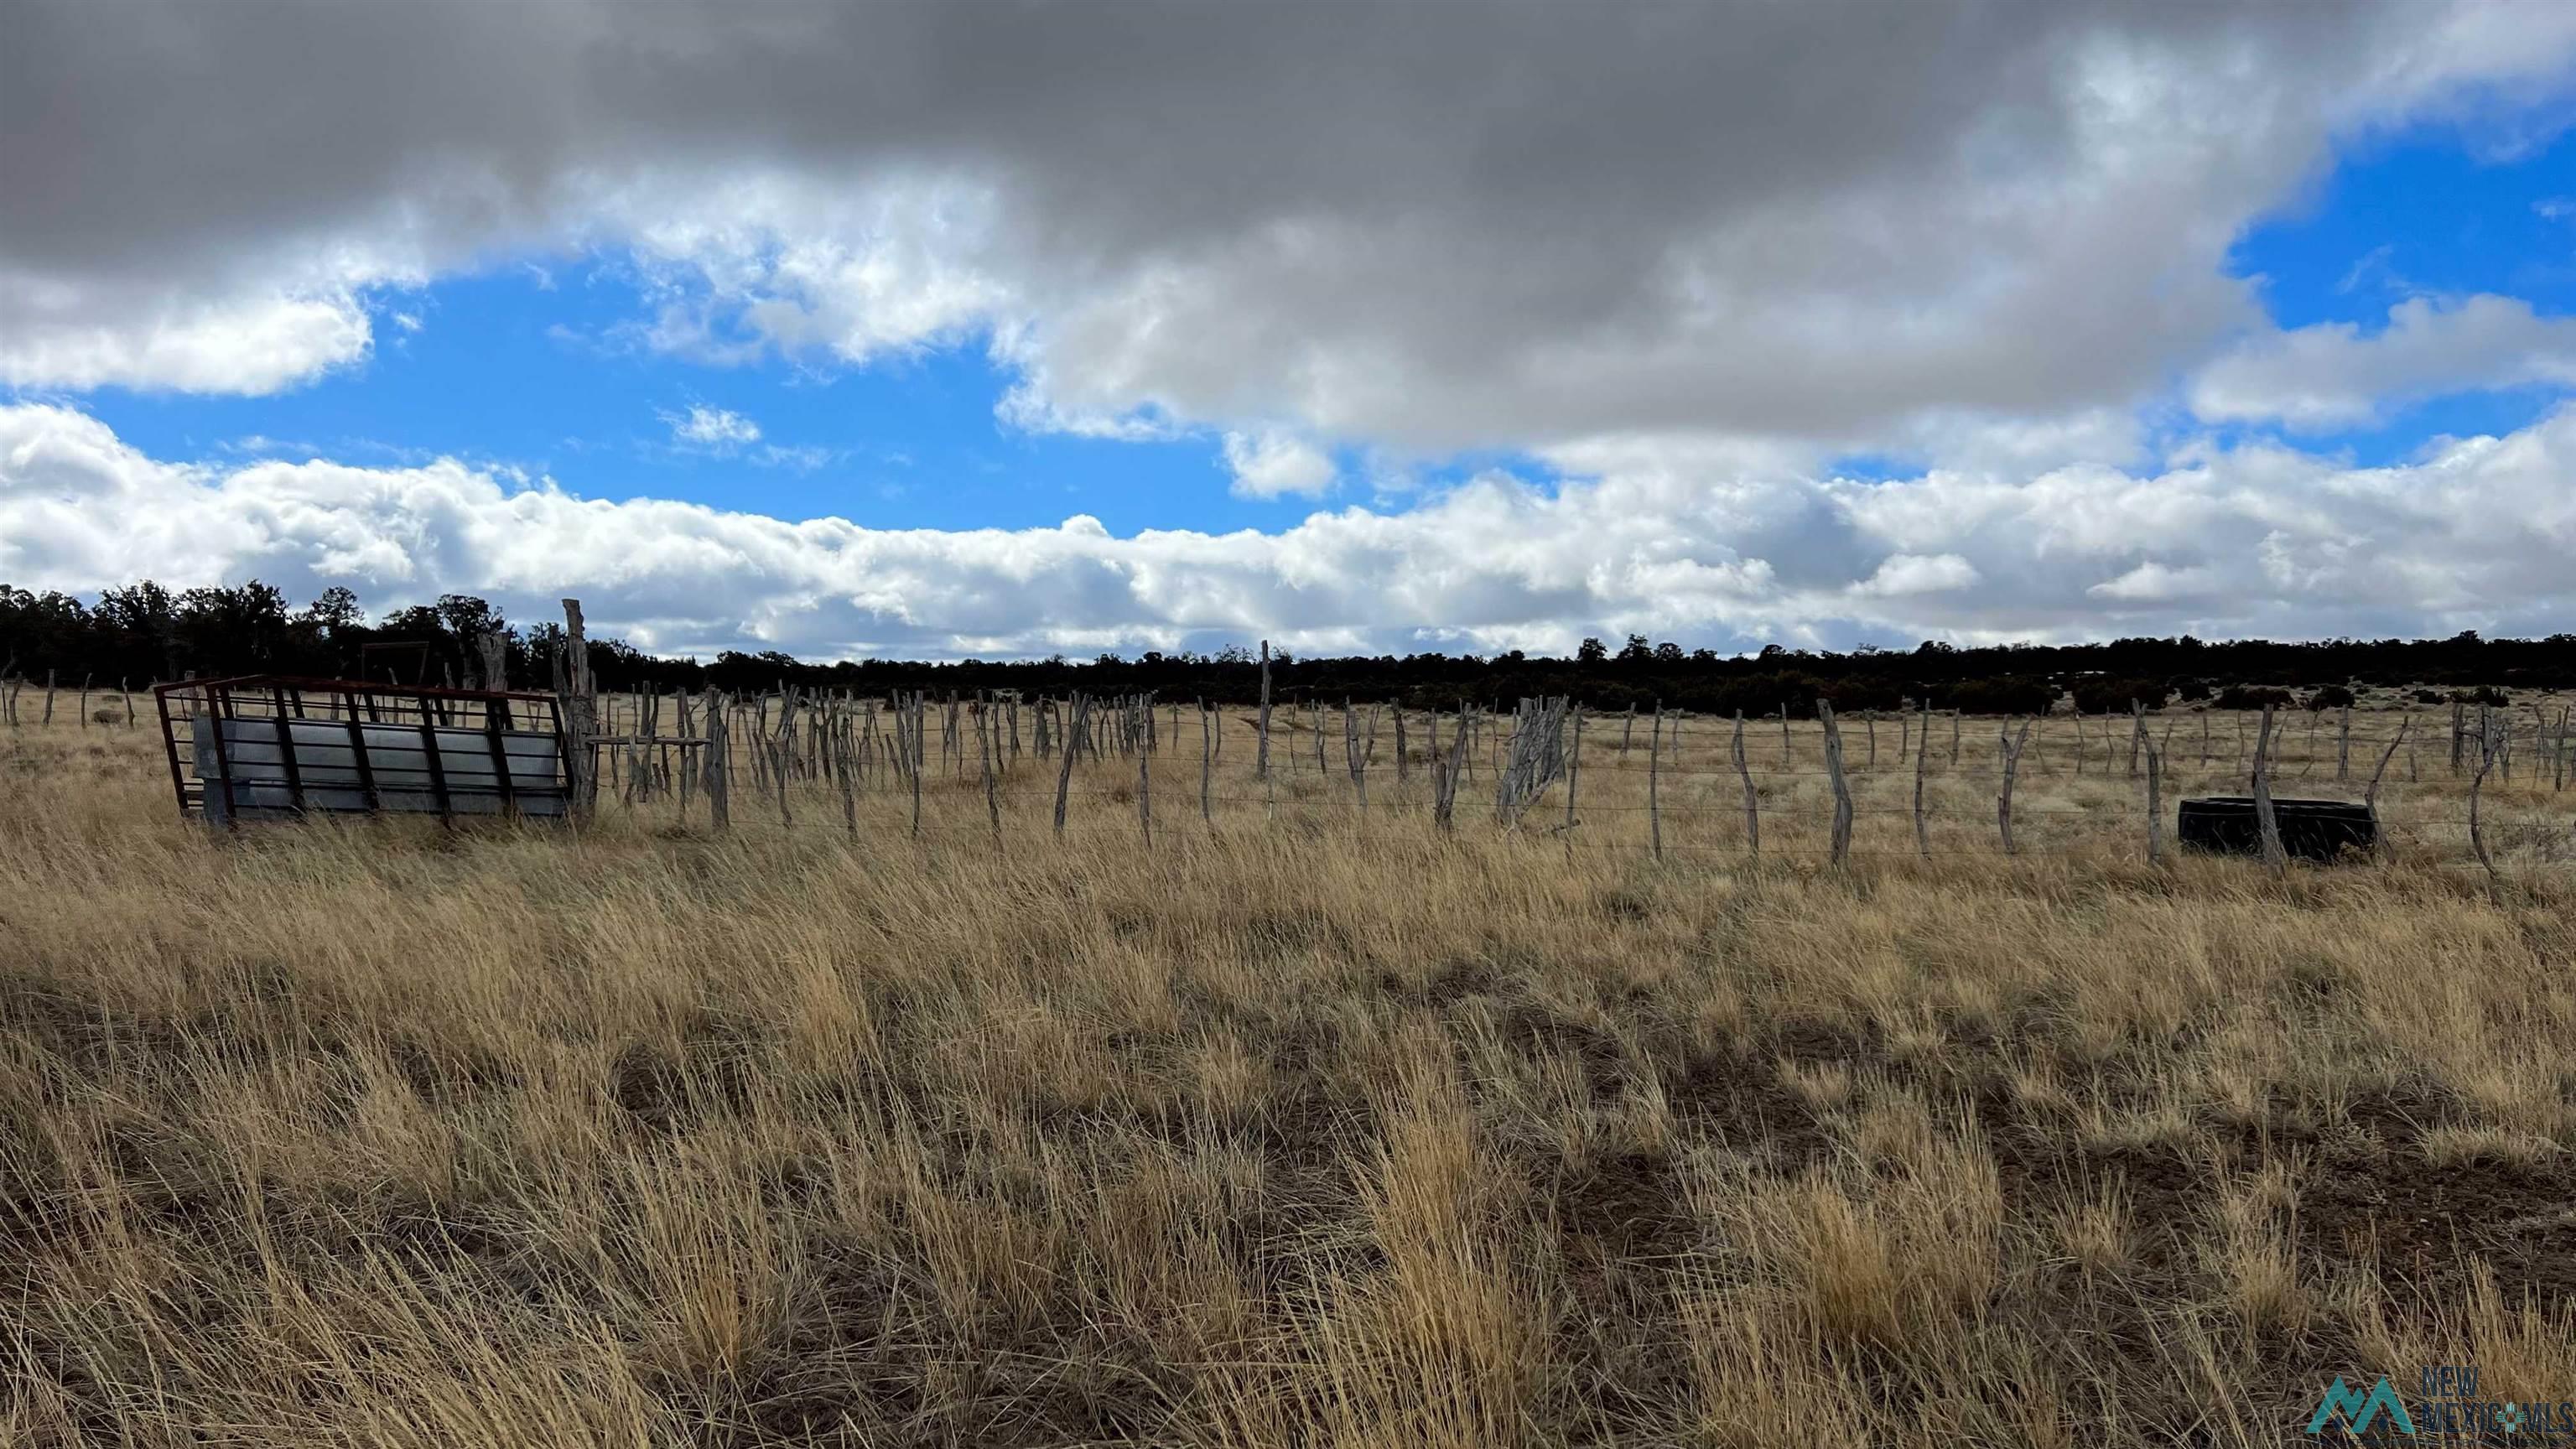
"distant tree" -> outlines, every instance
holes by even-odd
[[[1586,665],[1595,665],[1603,662],[1608,656],[1608,651],[1602,641],[1596,637],[1586,637],[1579,646],[1576,655],[1577,662]]]

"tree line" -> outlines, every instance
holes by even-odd
[[[2252,709],[2266,702],[2332,707],[2360,686],[2416,686],[2435,698],[2491,698],[2495,690],[2576,688],[2576,635],[2488,640],[2472,631],[2437,640],[2205,641],[2194,638],[2125,638],[2090,644],[1961,647],[1930,640],[1908,650],[1813,651],[1776,645],[1735,657],[1630,635],[1617,648],[1590,638],[1569,658],[1506,653],[1303,657],[1276,650],[1269,659],[1276,698],[1393,699],[1413,708],[1563,694],[1601,710],[1660,704],[1704,714],[1811,714],[1819,698],[1846,712],[1927,706],[1997,714],[2038,713],[2068,695],[2087,713],[2181,700]],[[150,581],[105,590],[94,599],[0,586],[0,674],[110,684],[262,673],[443,685],[478,679],[481,637],[498,631],[508,642],[509,680],[518,687],[546,688],[563,635],[559,622],[516,625],[485,599],[455,593],[371,618],[353,590],[336,586],[298,608],[276,587],[258,582],[173,591]],[[877,694],[892,690],[1144,693],[1170,698],[1251,699],[1259,690],[1260,659],[1251,649],[1004,661],[800,660],[779,651],[724,651],[710,661],[653,656],[616,639],[589,639],[589,663],[601,689],[765,690],[787,685]]]

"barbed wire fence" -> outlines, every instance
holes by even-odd
[[[1615,744],[1586,723],[1610,723],[1564,697],[1409,710],[1390,700],[1208,702],[1129,695],[905,692],[869,697],[784,687],[755,694],[706,693],[680,701],[675,713],[707,722],[695,736],[654,733],[665,706],[648,692],[602,697],[599,780],[619,781],[617,809],[672,804],[685,824],[695,795],[720,803],[740,773],[783,826],[793,826],[800,793],[836,801],[844,830],[859,833],[862,801],[893,798],[905,833],[936,839],[959,828],[922,817],[922,794],[980,796],[983,836],[995,845],[1040,826],[1058,836],[1109,809],[1132,816],[1139,846],[1185,848],[1191,836],[1172,827],[1193,812],[1206,827],[1340,809],[1358,826],[1416,818],[1438,829],[1544,837],[1571,849],[1696,859],[1813,853],[1835,867],[1855,858],[2050,852],[2133,843],[2152,862],[2166,858],[2167,795],[2252,793],[2265,817],[2275,791],[2329,785],[2361,794],[2393,854],[2481,864],[2493,876],[2500,847],[2513,862],[2576,863],[2576,824],[2561,807],[2575,737],[2569,707],[2451,707],[2448,750],[2426,761],[2443,719],[2421,710],[2309,712],[2305,720],[2195,708],[1997,718],[1927,710],[1718,719],[1659,708],[1618,713]],[[2266,824],[2263,863],[2284,869],[2277,831]]]

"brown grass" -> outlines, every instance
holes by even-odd
[[[64,722],[0,739],[0,1442],[44,1445],[1282,1444],[2274,1444],[2296,1437],[2326,1380],[2474,1361],[2497,1398],[2576,1393],[2576,899],[2563,864],[2569,800],[2519,779],[2489,804],[2530,833],[2499,887],[2420,840],[2391,865],[2266,876],[2238,861],[2142,862],[2125,776],[2025,777],[2025,801],[2103,807],[2102,820],[2038,815],[2021,859],[1996,856],[1975,763],[1939,780],[1949,851],[1912,860],[1910,822],[1868,816],[1854,871],[1821,870],[1821,782],[1771,779],[1763,864],[1735,850],[1731,777],[1667,776],[1669,859],[1643,856],[1642,775],[1587,738],[1585,824],[1504,837],[1467,804],[1449,841],[1382,763],[1366,820],[1308,762],[1261,805],[1196,820],[1196,729],[1155,777],[1156,848],[1141,848],[1132,806],[1092,800],[1059,846],[1024,761],[997,852],[971,781],[937,781],[922,840],[873,792],[854,840],[818,791],[784,830],[746,788],[729,839],[615,808],[584,837],[408,822],[263,828],[215,839],[175,818],[156,737]],[[1890,724],[1863,803],[1902,789]],[[1718,726],[1693,722],[1688,771],[1724,758]],[[2419,812],[2456,802],[2429,748]],[[1219,790],[1255,796],[1238,733]],[[1102,792],[1134,779],[1116,760],[1076,778]]]

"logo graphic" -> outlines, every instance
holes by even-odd
[[[2330,1421],[2340,1418],[2352,1434],[2364,1433],[2384,1412],[2395,1431],[2410,1435],[2416,1432],[2414,1421],[2394,1390],[2387,1376],[2382,1375],[2367,1397],[2349,1388],[2339,1375],[2328,1388],[2316,1412],[2307,1425],[2306,1432],[2311,1435],[2321,1435]]]

